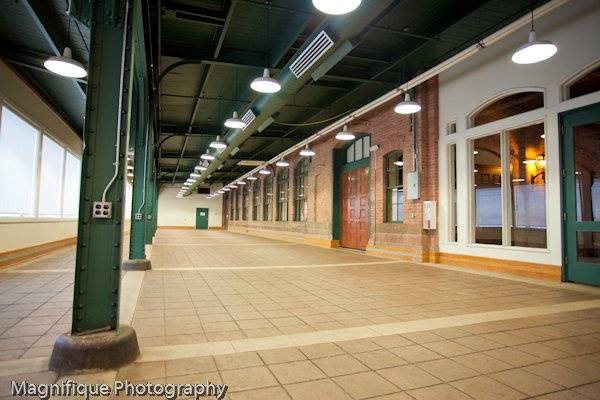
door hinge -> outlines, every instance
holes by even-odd
[[[566,256],[565,255],[564,260],[565,264],[568,264],[568,257]]]
[[[567,219],[567,212],[563,212],[563,220],[566,221]]]
[[[562,177],[565,178],[566,176],[566,170],[564,169],[562,169]]]

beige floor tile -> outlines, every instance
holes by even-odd
[[[433,351],[446,357],[452,357],[472,353],[476,351],[472,349],[455,342],[448,340],[443,340],[445,341],[432,342],[424,344],[425,347]]]
[[[335,382],[330,379],[325,379],[321,380],[287,385],[284,387],[294,400],[349,400],[352,398],[338,386]]]
[[[238,369],[257,366],[263,365],[262,361],[257,352],[243,352],[245,353],[240,353],[224,355],[219,355],[214,357],[217,366],[219,370],[223,370]]]
[[[415,343],[407,339],[400,335],[392,335],[388,336],[377,337],[370,340],[375,343],[384,348],[393,348],[397,347],[410,346]]]
[[[172,376],[185,375],[210,372],[218,370],[212,357],[195,357],[193,358],[188,358],[173,360],[169,360],[165,362],[166,368],[166,376],[168,377]]]
[[[393,353],[388,350],[380,349],[382,350],[378,350],[354,354],[352,355],[368,367],[375,370],[380,369],[403,365],[407,364],[407,362]]]
[[[555,360],[554,362],[575,371],[588,376],[592,378],[600,381],[600,363],[595,362],[581,356],[576,357],[571,357],[564,359]]]
[[[340,355],[329,357],[316,359],[312,361],[326,374],[331,377],[334,376],[345,375],[360,372],[367,371],[368,368],[350,355]]]
[[[390,351],[409,362],[410,363],[414,363],[428,361],[442,358],[443,356],[437,353],[422,346],[418,345],[397,348],[390,349]]]
[[[451,358],[455,361],[465,366],[470,368],[483,374],[487,374],[504,370],[511,369],[512,367],[511,365],[505,362],[499,360],[483,353],[474,353]]]
[[[476,351],[482,351],[491,350],[497,348],[504,347],[504,345],[495,341],[486,338],[482,336],[468,336],[470,337],[465,337],[453,339],[454,342],[469,348]]]
[[[307,361],[296,361],[279,364],[268,365],[270,369],[280,383],[285,384],[295,383],[326,378],[325,374],[310,361],[306,360]]]
[[[120,369],[117,374],[117,377],[123,380],[136,381],[140,381],[145,379],[162,378],[166,377],[166,371],[165,362],[160,361],[156,362],[134,363],[126,366]]]
[[[432,375],[446,382],[448,382],[463,379],[479,375],[478,372],[452,360],[448,359],[440,359],[417,364],[418,367],[428,372]]]
[[[600,382],[598,382],[591,384],[582,386],[572,389],[574,391],[578,393],[586,396],[594,400],[600,400]]]
[[[290,398],[284,389],[280,387],[271,387],[269,388],[252,390],[248,391],[232,393],[228,396],[232,400],[289,400]]]
[[[542,343],[530,343],[513,347],[516,349],[523,351],[540,358],[546,360],[552,360],[560,358],[564,358],[570,356],[570,354],[560,350],[547,346]]]
[[[323,343],[312,345],[302,346],[298,348],[305,356],[311,359],[320,358],[337,355],[344,354],[344,351],[337,346],[333,343]]]
[[[562,386],[556,384],[546,380],[541,377],[528,372],[522,369],[513,369],[491,374],[490,377],[521,392],[530,396],[537,396],[556,391],[563,390]]]
[[[409,391],[408,394],[417,400],[471,400],[472,398],[464,393],[453,387],[447,384],[442,384]]]
[[[363,399],[390,394],[400,391],[397,387],[374,372],[366,372],[356,374],[337,377],[332,379],[346,392],[355,399]]]
[[[371,398],[370,400],[413,400],[415,399],[404,392],[398,392],[389,395],[379,396]]]
[[[556,383],[567,388],[569,388],[593,382],[594,379],[565,367],[550,361],[543,363],[522,367],[527,371]]]
[[[337,342],[335,344],[342,348],[342,349],[348,353],[356,353],[376,350],[381,348],[380,346],[370,340],[366,339],[359,339],[361,340],[356,340]]]
[[[571,390],[563,390],[565,391],[556,392],[540,396],[534,398],[537,400],[589,400],[589,398],[575,391]]]
[[[264,388],[272,386],[278,386],[277,382],[269,370],[265,367],[261,366],[262,367],[253,367],[241,369],[221,371],[221,376],[223,380],[229,387],[229,392],[236,392]]]
[[[494,358],[516,367],[522,367],[524,366],[542,362],[545,360],[541,358],[515,348],[506,347],[506,348],[495,349],[483,353]]]
[[[402,334],[402,336],[411,341],[415,343],[420,344],[429,343],[439,341],[443,339],[442,337],[427,331],[419,332]]]
[[[442,381],[423,370],[415,366],[401,366],[397,367],[379,370],[377,372],[388,380],[404,390],[410,390],[442,383]]]
[[[484,376],[480,376],[460,381],[452,382],[451,385],[477,400],[518,400],[526,398],[527,396],[503,384]]]
[[[282,349],[277,349],[261,351],[260,350],[259,354],[263,361],[267,364],[275,364],[302,360],[307,359],[302,352],[295,348],[284,348]]]

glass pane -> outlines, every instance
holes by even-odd
[[[63,217],[76,218],[78,215],[80,184],[80,176],[81,164],[79,159],[67,151],[65,166],[65,175],[63,197]]]
[[[573,132],[575,168],[576,188],[576,199],[577,221],[600,221],[600,163],[597,161],[600,160],[600,122],[583,125],[575,127]]]
[[[497,100],[480,110],[472,117],[471,126],[474,127],[533,110],[544,107],[544,97],[542,92],[522,92],[503,97]]]
[[[404,207],[403,209],[404,201],[403,190],[397,190],[396,193],[397,211],[397,221],[399,222],[403,222],[404,218]]]
[[[587,232],[577,231],[577,259],[579,262],[600,264],[600,232]]]
[[[546,248],[546,230],[545,159],[544,124],[538,124],[513,130],[507,132],[510,155],[510,191],[511,246]]]
[[[355,146],[355,161],[361,160],[363,157],[363,143],[362,139],[358,139],[360,140],[357,140],[354,146]]]
[[[449,174],[449,202],[450,206],[449,219],[450,233],[449,240],[452,242],[458,242],[457,215],[457,196],[456,173],[457,169],[456,158],[456,144],[452,144],[449,147],[448,155],[449,153],[449,163],[450,167]]]
[[[346,161],[348,163],[350,163],[355,161],[354,154],[354,144],[350,146],[349,146],[347,150]]]
[[[473,164],[472,168],[473,172],[474,191],[475,227],[475,243],[502,245],[502,203],[501,180],[500,134],[496,134],[489,136],[477,139],[473,141]]]
[[[370,156],[370,138],[369,136],[365,136],[363,139],[363,158],[369,158]]]
[[[64,149],[45,134],[42,141],[42,152],[40,178],[39,207],[38,215],[44,217],[59,217],[61,212],[60,207],[63,169]]]
[[[0,187],[4,189],[0,191],[0,215],[19,216],[33,216],[34,210],[33,204],[36,173],[37,143],[39,132],[32,126],[3,106],[1,115],[0,136]]]

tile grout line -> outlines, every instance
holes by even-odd
[[[257,270],[280,269],[301,269],[322,268],[333,267],[356,266],[378,265],[395,264],[402,263],[398,261],[376,261],[372,262],[343,263],[329,264],[298,265],[261,266],[241,267],[208,267],[192,268],[194,267],[186,268],[153,268],[152,271],[209,271],[232,270]]]
[[[136,362],[160,361],[211,355],[221,355],[299,346],[368,338],[454,327],[519,318],[552,314],[570,311],[576,311],[600,307],[600,300],[583,301],[557,304],[546,306],[533,306],[508,310],[468,314],[458,316],[434,318],[387,324],[381,324],[350,328],[259,338],[254,338],[196,344],[158,346],[145,348]]]

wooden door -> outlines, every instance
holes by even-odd
[[[341,192],[342,196],[341,203],[341,246],[356,249],[365,250],[368,242],[368,168],[362,168],[343,173],[341,177]]]

